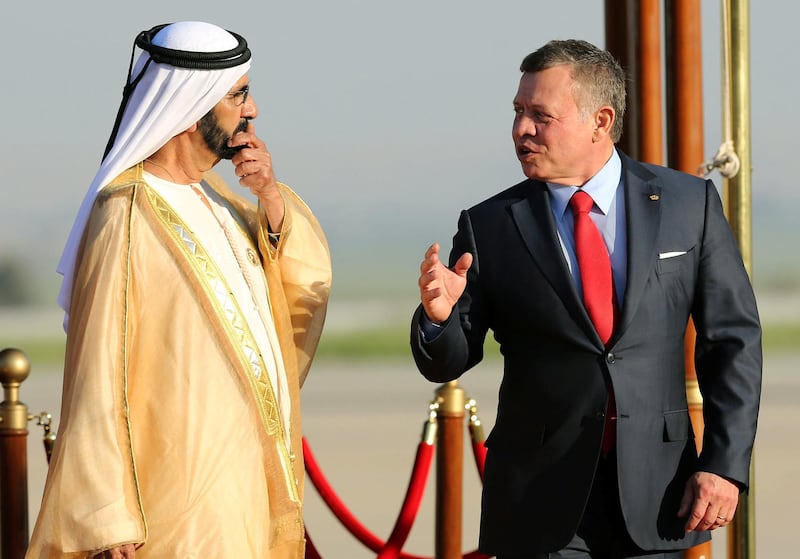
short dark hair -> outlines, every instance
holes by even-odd
[[[604,105],[610,105],[615,110],[615,119],[611,131],[611,138],[616,143],[622,135],[623,118],[626,106],[626,78],[625,73],[618,61],[607,51],[599,48],[587,41],[570,39],[572,40],[552,40],[534,52],[526,56],[521,63],[520,71],[533,73],[557,66],[566,65],[571,67],[571,74],[574,81],[573,95],[583,118]]]

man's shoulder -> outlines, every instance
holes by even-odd
[[[623,171],[631,173],[646,181],[658,180],[663,186],[678,185],[701,185],[707,180],[700,176],[677,170],[673,168],[661,165],[636,160],[620,152],[620,156],[622,161]]]
[[[471,213],[487,211],[501,207],[505,207],[515,203],[528,197],[532,189],[545,187],[543,183],[529,179],[526,179],[474,205],[467,210]]]
[[[97,201],[106,201],[111,198],[116,197],[130,195],[134,191],[137,186],[143,186],[147,184],[142,177],[141,173],[137,171],[135,166],[126,170],[121,173],[100,190],[97,196]]]

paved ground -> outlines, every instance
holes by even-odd
[[[427,410],[437,387],[418,376],[410,359],[402,361],[361,363],[318,362],[303,392],[305,435],[331,485],[355,515],[382,539],[388,537],[403,499]],[[757,555],[763,559],[782,559],[796,556],[795,512],[800,495],[800,403],[800,342],[796,351],[766,355],[763,402],[755,459],[756,531]],[[345,531],[308,484],[306,518],[309,532],[325,559],[367,559],[375,556]],[[36,366],[21,388],[22,399],[33,413],[48,410],[57,416],[60,396],[60,371],[53,368],[38,371]],[[487,433],[493,422],[500,363],[484,363],[462,379],[461,385],[476,401]],[[433,505],[435,473],[432,469],[421,511],[405,550],[422,555],[433,555]],[[470,454],[465,456],[465,477],[464,550],[475,548],[478,520],[479,483]],[[39,444],[40,428],[32,425],[29,446],[29,483],[32,519],[36,514],[46,469],[43,452]],[[714,539],[713,558],[727,558],[725,533]],[[776,304],[776,312],[785,313],[786,305]],[[331,327],[342,327],[334,316]]]

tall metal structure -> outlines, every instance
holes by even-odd
[[[723,87],[729,103],[724,104],[723,121],[732,141],[733,155],[738,161],[738,172],[723,180],[723,189],[726,215],[739,245],[747,271],[752,276],[752,185],[750,93],[750,47],[749,0],[722,0],[726,27],[724,51],[728,53]],[[755,455],[751,464],[750,478],[751,483],[749,492],[741,498],[736,516],[728,532],[729,559],[755,559]]]
[[[667,121],[667,165],[692,174],[700,172],[704,160],[703,121],[701,11],[700,0],[664,0],[663,4],[657,0],[605,0],[606,48],[619,59],[632,81],[629,91],[627,111],[621,149],[635,158],[658,164],[663,162],[662,121]],[[724,63],[723,72],[723,98],[724,144],[708,171],[718,168],[723,176],[723,198],[727,217],[737,239],[748,272],[752,275],[749,36],[749,0],[721,0]],[[729,559],[755,559],[755,475],[751,466],[750,491],[741,498],[735,519],[727,529]],[[685,355],[687,397],[694,427],[700,442],[703,429],[702,402],[693,361],[695,334],[691,320],[687,327]],[[662,118],[661,60],[661,33],[660,16],[664,13],[666,119]],[[711,545],[703,544],[685,552],[685,559],[711,559]]]

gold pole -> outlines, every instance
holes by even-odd
[[[730,53],[726,85],[730,100],[729,114],[725,115],[730,123],[734,149],[740,161],[739,173],[723,181],[726,215],[739,244],[746,269],[752,278],[752,178],[750,109],[749,0],[723,0],[724,6],[730,16],[729,45],[723,45]],[[755,559],[755,452],[751,463],[749,492],[740,500],[736,515],[728,530],[729,559]]]
[[[461,559],[463,499],[463,426],[466,413],[465,406],[465,394],[456,381],[450,381],[439,388],[436,393],[438,424],[436,508],[435,559]]]
[[[746,269],[752,277],[752,215],[751,208],[752,198],[751,177],[752,167],[750,144],[751,127],[750,122],[750,71],[749,48],[749,0],[724,0],[729,3],[730,23],[730,66],[729,95],[731,100],[730,119],[735,150],[740,162],[740,172],[730,179],[725,179],[727,195],[725,203],[728,220],[737,238]]]
[[[19,400],[19,386],[29,376],[30,364],[26,355],[18,349],[9,348],[0,351],[0,381],[3,387],[4,399],[0,404],[0,483],[2,527],[0,531],[0,555],[5,559],[20,559],[24,556],[28,543],[27,425],[28,421],[28,407]]]

